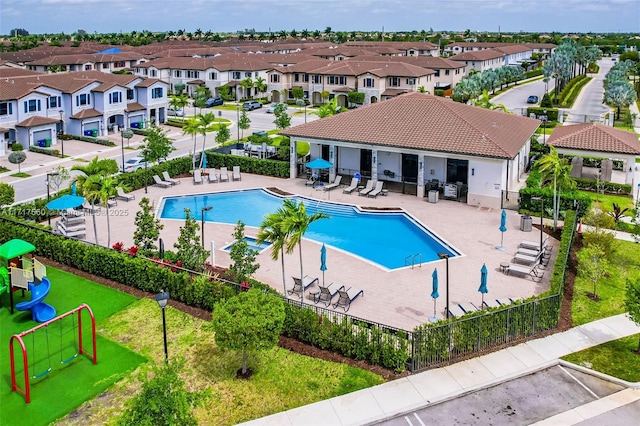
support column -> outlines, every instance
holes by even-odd
[[[377,180],[378,170],[378,150],[376,149],[372,149],[372,157],[371,172],[372,178],[373,180]]]
[[[418,164],[417,187],[417,197],[419,198],[423,198],[425,194],[424,193],[425,184],[424,183],[424,156],[420,154],[418,157]]]
[[[290,179],[295,179],[297,176],[297,154],[296,141],[292,139],[290,142]]]
[[[329,171],[329,183],[333,182],[336,176],[337,165],[335,163],[335,145],[331,144],[330,146],[329,144],[329,160],[332,164],[332,165]]]

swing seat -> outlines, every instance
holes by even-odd
[[[43,302],[50,290],[51,284],[49,280],[45,277],[43,277],[39,285],[34,285],[33,283],[29,283],[29,289],[31,292],[32,299],[29,301],[21,302],[16,304],[15,308],[20,311],[30,310],[32,314],[32,320],[38,322],[45,322],[54,318],[56,314],[56,311],[54,307],[48,304]]]

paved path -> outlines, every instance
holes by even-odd
[[[370,424],[414,411],[420,408],[455,398],[459,396],[529,374],[557,363],[558,358],[603,343],[639,333],[640,328],[624,315],[618,315],[575,327],[566,331],[511,347],[486,355],[392,381],[370,388],[315,403],[244,423],[253,426],[277,425],[282,426],[309,425],[338,426]],[[635,411],[640,407],[637,403],[640,399],[640,383],[636,383],[633,389],[627,389],[577,408],[556,415],[539,424],[554,424],[573,425],[630,404],[629,408]]]

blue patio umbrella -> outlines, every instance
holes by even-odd
[[[71,188],[71,194],[72,196],[76,196],[77,195],[77,191],[76,182],[73,182]]]
[[[439,296],[438,287],[438,277],[437,268],[435,268],[432,274],[432,291],[430,296],[433,298],[434,306],[434,313],[432,318],[434,321],[437,319],[436,314],[436,300]]]
[[[487,283],[488,275],[488,271],[486,266],[487,265],[483,263],[483,265],[481,269],[481,277],[480,286],[478,290],[482,295],[482,302],[481,307],[484,307],[484,294],[488,293]]]
[[[204,152],[203,151],[202,165],[202,169],[206,169],[207,167],[207,158]]]
[[[500,250],[504,250],[506,249],[503,245],[504,232],[508,231],[507,230],[506,224],[507,220],[507,214],[505,210],[503,208],[501,215],[501,220],[499,229],[501,232],[501,244],[498,246],[496,246],[496,249]]]
[[[325,286],[324,273],[327,269],[326,262],[326,248],[324,244],[323,244],[320,251],[321,254],[320,259],[321,263],[320,270],[322,271],[323,275],[323,287]]]
[[[330,162],[321,158],[317,158],[307,163],[306,162],[306,167],[310,169],[327,169],[332,167],[333,163]]]

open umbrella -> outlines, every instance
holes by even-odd
[[[23,255],[35,250],[35,246],[30,243],[20,239],[13,239],[6,242],[0,246],[0,257],[9,260]]]
[[[84,197],[77,196],[76,182],[73,182],[71,186],[71,195],[64,195],[49,202],[44,206],[50,210],[65,210],[78,207],[84,203],[85,199]]]
[[[504,232],[508,231],[507,230],[506,224],[507,220],[507,214],[505,210],[503,208],[501,215],[501,220],[499,229],[501,232],[501,244],[498,246],[496,246],[496,249],[500,250],[504,250],[506,249],[503,245]]]
[[[433,321],[437,320],[436,313],[436,300],[439,296],[438,289],[438,277],[437,268],[435,268],[432,274],[432,291],[430,296],[433,298],[434,306],[434,312],[433,316],[429,319]]]
[[[485,263],[482,267],[481,270],[481,281],[480,286],[478,290],[482,295],[482,301],[481,308],[485,307],[484,306],[484,294],[488,293],[487,282],[488,275],[488,271]]]
[[[330,162],[321,158],[316,158],[316,159],[309,162],[305,164],[306,167],[310,169],[327,169],[332,167],[333,165],[334,164]]]
[[[324,244],[323,244],[320,251],[321,255],[320,259],[321,263],[320,270],[322,271],[323,275],[323,287],[325,286],[324,273],[327,269],[326,262],[326,248]]]

